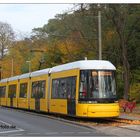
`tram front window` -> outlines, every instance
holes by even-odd
[[[86,70],[81,70],[80,75],[80,83],[79,96],[79,100],[82,101],[90,101],[105,102],[112,101],[116,100],[116,89],[115,78],[114,71],[104,71]]]

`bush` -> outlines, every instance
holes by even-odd
[[[140,83],[135,83],[131,85],[130,90],[130,98],[133,99],[133,98],[136,99],[137,102],[140,102]]]

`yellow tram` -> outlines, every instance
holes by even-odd
[[[80,117],[92,118],[105,117],[119,117],[119,107],[116,95],[115,72],[116,69],[113,64],[108,61],[98,60],[82,60],[57,66],[50,68],[37,71],[1,80],[0,83],[0,106],[6,106],[18,108],[22,108],[30,110],[41,111],[51,113],[57,113],[71,116]]]

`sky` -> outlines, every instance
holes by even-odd
[[[48,20],[54,18],[56,14],[61,14],[66,11],[70,10],[73,6],[73,4],[0,4],[0,21],[3,22],[9,23],[12,27],[15,32],[21,34],[27,34],[31,33],[31,32],[33,28],[42,27],[43,25],[48,23]]]

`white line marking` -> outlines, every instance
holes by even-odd
[[[25,130],[10,130],[12,131],[8,131],[0,132],[0,134],[11,133],[16,132],[20,132]]]
[[[80,134],[88,134],[92,132],[90,132],[77,132]]]
[[[8,133],[17,132],[24,131],[26,130],[16,127],[17,130],[13,130],[9,131],[0,132],[0,134]],[[5,124],[9,126],[11,126],[13,125],[4,121],[0,120],[0,122]]]
[[[31,135],[37,135],[41,133],[27,133],[28,136],[28,134]]]
[[[20,136],[24,134],[11,134],[13,135],[8,135],[11,136]]]
[[[10,126],[12,125],[8,123],[1,120],[0,121],[1,122],[9,126]]]
[[[47,132],[49,133],[44,133],[48,135],[58,134],[58,132]]]
[[[74,132],[62,132],[62,134],[72,134],[76,132]]]

